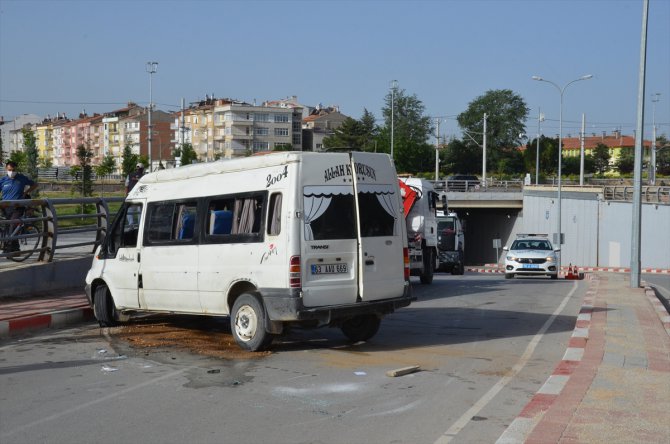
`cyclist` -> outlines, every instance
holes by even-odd
[[[16,163],[12,161],[8,161],[5,167],[6,171],[6,175],[0,178],[0,182],[1,200],[18,200],[26,198],[26,195],[35,190],[39,185],[33,181],[17,171],[18,167]],[[24,208],[15,206],[3,208],[4,217],[10,219],[17,219],[23,215]],[[18,241],[11,242],[11,251],[17,251],[19,248]],[[11,225],[10,230],[14,229],[16,225]],[[3,252],[9,252],[6,246]]]

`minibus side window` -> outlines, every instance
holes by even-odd
[[[148,214],[148,225],[146,229],[146,236],[147,244],[161,244],[179,242],[190,242],[195,238],[197,223],[197,202],[162,202],[149,205]]]
[[[279,235],[281,231],[281,217],[282,197],[282,193],[273,193],[270,198],[268,221],[268,235]]]
[[[206,220],[205,235],[207,242],[259,242],[263,240],[263,209],[267,194],[262,192],[242,195],[226,196],[209,200]]]
[[[119,248],[133,248],[137,246],[137,241],[142,210],[142,204],[129,204],[121,209],[106,243],[104,250],[109,257],[115,256]]]

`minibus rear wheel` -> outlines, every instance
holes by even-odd
[[[257,295],[250,293],[243,293],[235,300],[231,314],[230,320],[232,333],[238,345],[245,350],[254,351],[262,351],[272,343],[273,335],[266,331],[266,317],[264,308],[262,303]]]
[[[367,314],[354,317],[343,322],[341,326],[341,330],[347,338],[353,342],[365,341],[373,337],[379,330],[381,322],[380,318],[373,314]]]
[[[96,287],[94,298],[94,314],[101,327],[111,327],[117,325],[115,317],[115,309],[114,302],[108,290],[108,288],[105,284],[101,284]]]

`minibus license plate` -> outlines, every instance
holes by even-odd
[[[321,264],[317,265],[311,265],[311,270],[312,274],[330,274],[347,273],[348,269],[347,264]]]

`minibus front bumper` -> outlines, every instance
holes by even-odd
[[[349,304],[313,307],[304,307],[300,289],[287,291],[286,289],[259,289],[270,321],[317,321],[321,324],[332,324],[358,315],[369,314],[374,314],[381,316],[392,313],[397,309],[408,306],[417,298],[411,295],[411,286],[407,284],[401,297],[370,301],[361,300],[355,303]]]

